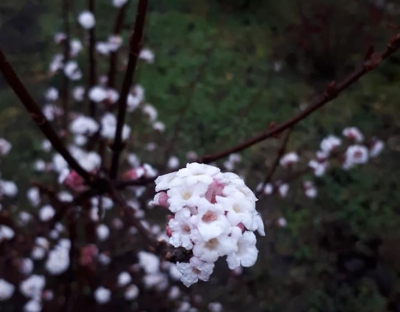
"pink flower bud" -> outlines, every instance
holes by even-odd
[[[243,233],[245,229],[245,228],[243,224],[244,223],[240,223],[237,225],[241,230]]]
[[[161,192],[159,193],[158,194],[158,202],[160,206],[167,208],[169,207],[168,198],[168,196],[166,192]]]
[[[174,216],[172,215],[168,215],[167,218],[168,221],[174,218]]]
[[[206,199],[212,203],[216,203],[216,196],[220,196],[222,195],[222,191],[225,185],[214,179],[212,183],[209,186],[207,191],[205,195]]]
[[[172,236],[172,232],[171,228],[167,226],[166,229],[166,234],[169,238],[170,237]]]
[[[79,191],[83,190],[84,186],[84,180],[76,171],[72,170],[73,171],[70,171],[66,177],[63,182],[64,185],[74,190]]]
[[[144,174],[145,172],[143,168],[141,167],[135,169],[131,169],[127,171],[123,174],[123,178],[129,180],[133,180],[141,178]]]
[[[91,244],[86,246],[81,249],[81,253],[80,255],[79,262],[81,266],[88,266],[92,264],[94,260],[94,257],[97,255],[98,251],[97,247],[95,245]]]

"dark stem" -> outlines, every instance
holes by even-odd
[[[5,79],[14,91],[30,115],[32,119],[51,143],[54,149],[61,154],[70,167],[78,173],[87,182],[93,182],[94,177],[80,166],[78,162],[74,159],[54,130],[51,124],[46,118],[37,104],[28,92],[23,84],[6,58],[2,50],[0,48],[0,69]]]
[[[262,187],[255,193],[256,197],[258,197],[262,194],[265,187],[271,180],[276,170],[277,169],[281,158],[285,152],[291,133],[293,128],[290,128],[287,132],[285,137],[277,151],[277,153],[271,168],[265,178],[262,184]]]
[[[69,12],[70,8],[69,7],[69,0],[63,0],[62,18],[64,25],[64,29],[66,37],[64,41],[64,64],[68,63],[70,56],[70,37]],[[63,72],[63,76],[61,92],[61,98],[63,111],[62,124],[62,129],[66,131],[68,126],[69,106],[69,78]]]
[[[95,50],[96,40],[95,26],[90,29],[88,33],[89,35],[89,77],[88,92],[96,83],[96,65],[97,67],[96,58],[96,52]],[[92,101],[89,98],[89,113],[91,117],[95,117],[96,113],[96,103]],[[90,13],[91,11],[95,16],[95,0],[88,0],[88,5]]]
[[[246,149],[255,144],[278,134],[291,127],[338,96],[343,91],[351,86],[363,76],[380,64],[382,60],[386,59],[400,48],[400,34],[396,34],[391,40],[384,51],[380,53],[375,53],[368,56],[368,57],[359,68],[349,75],[341,82],[337,84],[333,82],[330,83],[324,93],[315,99],[308,108],[282,123],[269,130],[265,130],[246,140],[234,146],[219,152],[201,157],[198,162],[209,163],[225,157],[229,155]]]
[[[128,206],[122,196],[115,190],[113,186],[110,185],[109,192],[110,196],[117,205],[121,207],[123,214],[127,217],[129,221],[138,231],[141,235],[152,248],[158,249],[159,243],[154,237],[152,233],[146,229],[138,218],[134,214],[133,209]]]
[[[108,83],[108,87],[111,88],[115,88],[116,73],[117,69],[118,55],[118,50],[116,51],[112,51],[110,54],[109,60]],[[128,4],[131,2],[129,1],[119,9],[118,12],[115,22],[113,30],[113,35],[117,36],[121,33],[125,16],[125,14],[127,10]]]
[[[122,132],[125,119],[127,104],[127,99],[133,80],[138,58],[141,48],[146,14],[147,12],[148,0],[139,0],[137,14],[133,32],[130,37],[130,43],[128,64],[123,82],[122,88],[118,102],[118,115],[117,124],[114,142],[112,147],[113,153],[110,174],[110,179],[116,179],[118,174],[119,158],[124,146],[122,138]]]

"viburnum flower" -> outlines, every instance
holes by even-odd
[[[139,289],[136,285],[132,284],[133,285],[128,286],[125,291],[124,296],[126,300],[133,300],[137,298],[139,294]]]
[[[253,232],[249,231],[242,232],[242,230],[238,227],[232,229],[232,236],[235,240],[237,245],[236,251],[228,255],[227,260],[228,265],[231,270],[235,269],[240,266],[249,267],[255,264],[257,259],[258,251],[256,247],[256,237]]]
[[[256,197],[240,177],[233,173],[222,173],[219,168],[205,164],[191,163],[179,171],[160,176],[155,180],[157,193],[149,205],[167,207],[172,214],[167,226],[167,232],[169,243],[175,247],[182,247],[190,251],[193,255],[188,263],[177,263],[177,269],[182,273],[181,280],[187,287],[199,280],[208,280],[214,268],[214,263],[219,257],[227,256],[229,268],[236,268],[240,266],[252,266],[256,261],[258,253],[254,231],[258,231],[261,235],[265,235],[263,222],[255,207]]]
[[[2,138],[0,138],[0,155],[6,155],[10,152],[11,148],[11,144],[6,140]]]
[[[41,303],[38,299],[34,299],[27,302],[24,306],[24,312],[38,312],[42,311],[42,307]]]
[[[377,157],[382,151],[385,145],[383,141],[376,139],[374,139],[370,147],[369,154],[370,157]]]
[[[305,195],[310,198],[315,198],[317,195],[317,190],[314,185],[312,181],[304,181],[303,183],[303,187]]]
[[[43,113],[48,120],[52,121],[56,119],[58,117],[63,115],[63,110],[59,107],[58,107],[53,104],[46,104],[43,108]]]
[[[179,158],[175,156],[171,156],[168,160],[167,168],[168,167],[170,169],[174,169],[178,168],[179,164]]]
[[[29,275],[33,270],[34,266],[33,261],[29,258],[21,258],[23,259],[19,259],[19,269],[21,273],[25,275]]]
[[[194,228],[192,224],[189,219],[191,215],[190,209],[184,208],[174,215],[176,216],[170,220],[168,224],[167,230],[167,234],[170,234],[169,242],[175,247],[183,247],[188,250],[193,247],[192,238],[192,233],[191,233]],[[167,193],[161,193],[166,194]]]
[[[53,207],[49,205],[46,205],[42,207],[39,212],[39,217],[41,221],[45,222],[50,220],[55,215],[55,211]]]
[[[40,193],[38,188],[34,187],[28,189],[27,193],[27,197],[31,204],[36,207],[37,206],[39,205],[40,201]]]
[[[55,54],[53,58],[51,64],[50,62],[49,71],[52,73],[54,73],[60,69],[62,69],[64,64],[63,65],[64,57],[62,54]]]
[[[95,25],[95,18],[92,12],[88,11],[82,11],[78,17],[78,21],[81,26],[85,29],[90,29],[94,27]]]
[[[82,102],[84,99],[85,92],[85,88],[81,86],[78,86],[73,88],[72,93],[73,99],[77,102]]]
[[[122,287],[125,286],[130,283],[132,279],[130,274],[129,273],[124,271],[125,272],[121,272],[118,276],[117,282],[118,286]]]
[[[64,66],[64,73],[69,79],[74,80],[78,80],[82,78],[82,74],[81,70],[80,70],[77,62],[75,61],[68,61]]]
[[[111,296],[111,291],[108,289],[101,286],[95,290],[94,295],[96,302],[100,304],[104,304],[106,303],[110,300]]]
[[[12,181],[0,180],[0,197],[3,195],[10,197],[12,197],[16,196],[18,192],[18,188],[16,184],[13,182]]]
[[[97,132],[99,128],[99,124],[93,119],[92,118],[81,115],[76,118],[71,122],[70,127],[70,131],[75,134],[88,135],[92,135]]]
[[[53,87],[50,87],[50,88],[46,90],[45,95],[46,100],[51,101],[56,101],[59,97],[59,93],[57,89]]]
[[[67,38],[67,35],[65,33],[59,32],[60,33],[56,33],[54,36],[54,42],[58,44],[60,43]]]
[[[54,275],[58,275],[64,272],[68,269],[70,262],[70,258],[69,253],[70,249],[70,245],[66,244],[62,241],[52,249],[49,253],[47,260],[45,264],[46,269],[50,274]]]
[[[108,49],[113,52],[117,51],[121,46],[123,42],[123,38],[121,36],[117,35],[113,35],[109,36],[107,44],[108,44]]]
[[[299,157],[297,153],[293,152],[286,154],[280,159],[280,165],[284,167],[288,167],[293,164],[299,161]]]
[[[333,135],[329,135],[329,136],[325,138],[322,140],[320,145],[321,151],[327,155],[329,155],[332,150],[333,150],[342,144],[342,140],[339,138]]]
[[[108,227],[104,224],[99,224],[96,229],[97,238],[101,241],[102,241],[106,240],[109,236],[110,235],[110,231]]]
[[[100,86],[93,86],[89,91],[88,96],[91,101],[98,103],[104,101],[107,97],[107,90],[104,88]]]
[[[144,60],[149,63],[153,63],[154,61],[154,52],[147,48],[144,48],[140,51],[139,58]]]
[[[196,257],[192,257],[189,261],[189,263],[183,263],[177,262],[177,268],[182,274],[181,280],[184,285],[188,287],[193,284],[197,282],[199,279],[204,281],[208,281],[211,274],[212,274],[214,267],[214,263],[208,263],[203,261]]]
[[[315,176],[319,177],[324,175],[328,166],[328,162],[324,160],[318,161],[320,160],[314,160],[314,159],[309,161],[308,166],[313,169],[314,173]]]
[[[358,164],[364,164],[368,162],[369,156],[368,150],[365,146],[359,145],[352,145],[347,148],[345,155],[345,160],[343,164],[343,168],[345,169],[349,169],[353,167]]]
[[[41,292],[45,285],[45,280],[44,276],[40,275],[31,275],[30,277],[23,281],[21,283],[19,288],[21,293],[25,296],[32,299],[36,298],[40,298]]]
[[[9,240],[13,238],[15,234],[14,230],[9,227],[5,225],[0,225],[0,243],[4,240]]]
[[[123,5],[127,3],[128,0],[112,0],[114,6],[118,8],[122,7]]]
[[[345,128],[342,133],[343,135],[344,136],[350,139],[356,141],[354,142],[360,143],[364,140],[364,136],[363,135],[359,129],[355,127],[347,127],[349,128]]]
[[[0,301],[4,301],[9,299],[13,294],[15,289],[14,285],[10,283],[3,279],[0,279]]]
[[[165,125],[164,123],[160,121],[157,121],[153,123],[153,128],[155,131],[162,132],[165,130]]]
[[[117,122],[116,118],[113,114],[109,113],[106,113],[101,120],[101,127],[102,125],[101,132],[101,136],[105,138],[110,140],[114,140],[116,130]],[[129,137],[130,133],[130,127],[126,125],[123,126],[122,136],[123,140],[125,140]]]
[[[70,56],[73,57],[77,56],[82,49],[83,47],[81,41],[77,39],[74,39],[70,41]]]

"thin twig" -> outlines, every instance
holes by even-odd
[[[88,90],[90,90],[96,83],[97,72],[96,67],[97,67],[96,56],[95,46],[96,44],[96,36],[95,29],[96,25],[90,29],[89,30],[88,35],[89,33],[89,79]],[[89,99],[89,112],[90,116],[95,117],[96,113],[96,103],[93,101]],[[89,10],[91,13],[95,14],[95,0],[88,0],[88,4]]]
[[[111,179],[115,179],[118,174],[119,158],[124,146],[122,138],[122,132],[125,119],[127,104],[127,99],[129,91],[133,82],[133,79],[136,68],[138,58],[142,44],[143,33],[148,4],[148,0],[139,0],[136,19],[133,32],[130,37],[129,59],[120,96],[118,102],[118,115],[117,124],[114,142],[112,147],[113,153],[110,174]]]
[[[32,119],[51,143],[54,149],[62,156],[72,169],[76,171],[87,182],[93,182],[94,177],[80,166],[78,162],[74,159],[54,130],[52,126],[42,112],[38,105],[30,95],[10,64],[6,58],[2,50],[0,48],[0,70],[6,80],[20,100],[30,115]]]
[[[110,186],[109,190],[109,194],[110,196],[117,205],[120,206],[124,214],[125,215],[126,215],[130,222],[138,231],[147,242],[149,245],[155,249],[157,249],[159,245],[159,243],[154,237],[152,233],[145,228],[141,222],[134,214],[134,212],[132,208],[128,207],[125,201],[119,193],[111,186]]]
[[[265,187],[271,180],[274,174],[278,167],[281,158],[285,152],[290,136],[292,132],[293,128],[290,128],[287,132],[285,137],[277,151],[277,153],[271,168],[265,178],[262,184],[262,187],[255,193],[256,197],[259,197],[263,192]]]
[[[62,16],[64,27],[65,35],[66,35],[65,39],[63,43],[64,47],[64,64],[68,63],[70,56],[70,37],[69,12],[70,8],[69,7],[69,0],[63,0]],[[62,124],[62,130],[67,130],[68,125],[69,107],[69,78],[63,73],[61,92],[61,98],[63,111]]]
[[[229,155],[246,149],[255,144],[278,134],[294,125],[338,96],[343,91],[351,86],[363,76],[380,64],[382,61],[390,56],[400,48],[400,33],[392,37],[392,38],[383,52],[370,55],[370,57],[363,62],[361,66],[348,76],[341,82],[337,85],[334,81],[330,83],[324,93],[314,100],[308,108],[270,130],[265,130],[246,140],[234,146],[219,152],[201,157],[199,158],[198,162],[209,163],[225,157]]]
[[[115,88],[116,73],[117,69],[118,55],[118,49],[117,51],[113,51],[110,53],[109,62],[108,78],[107,83],[109,88]],[[118,11],[113,30],[113,35],[115,36],[119,36],[122,30],[126,11],[130,2],[130,0],[122,6]]]

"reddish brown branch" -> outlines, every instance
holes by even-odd
[[[380,53],[373,53],[361,66],[339,83],[331,82],[328,86],[324,93],[314,100],[308,108],[270,130],[269,129],[261,132],[250,138],[234,146],[222,151],[201,157],[198,161],[205,163],[210,163],[234,153],[244,150],[255,144],[278,134],[294,125],[338,96],[343,91],[351,86],[363,76],[380,64],[382,60],[386,59],[400,48],[400,34],[396,34],[391,40],[384,51]]]
[[[66,148],[48,120],[46,118],[37,104],[26,89],[12,67],[9,63],[1,49],[0,50],[0,70],[6,80],[20,100],[30,115],[32,119],[51,143],[55,150],[60,153],[72,169],[74,170],[88,182],[93,181],[93,176],[83,169]]]
[[[118,115],[117,124],[114,142],[112,147],[113,153],[110,174],[111,179],[115,179],[118,174],[119,158],[124,146],[122,136],[122,132],[124,124],[127,105],[127,99],[133,80],[138,58],[142,45],[143,33],[148,4],[148,0],[139,0],[136,19],[133,32],[130,37],[129,59],[124,79],[122,88],[118,102]]]

